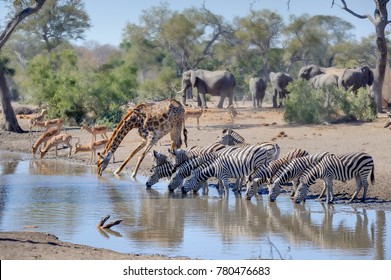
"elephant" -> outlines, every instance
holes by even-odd
[[[374,79],[374,75],[372,71],[369,67],[365,66],[360,68],[350,69],[331,67],[326,68],[315,65],[309,65],[301,68],[298,75],[300,79],[301,78],[308,80],[317,88],[321,87],[328,84],[335,84],[335,80],[337,78],[338,86],[346,90],[350,89],[354,92],[357,92],[358,89],[367,85],[372,86]],[[324,81],[323,86],[321,82],[322,77],[316,77],[323,74],[334,75],[334,77],[323,77]]]
[[[312,84],[315,89],[323,89],[326,87],[330,86],[334,86],[338,87],[338,76],[334,74],[322,74],[324,73],[321,74],[316,76],[310,79],[311,84]]]
[[[196,87],[198,91],[198,95],[197,99],[199,107],[207,108],[205,97],[205,94],[208,93],[214,96],[220,96],[220,100],[217,106],[219,108],[223,108],[224,101],[227,96],[229,103],[228,107],[232,105],[233,101],[234,89],[236,85],[236,81],[234,75],[228,71],[223,70],[213,71],[199,69],[197,70],[191,70],[185,71],[182,75],[182,90],[179,92],[182,92],[182,101],[183,105],[186,105],[186,98],[192,98],[192,88]]]
[[[286,89],[287,85],[294,80],[293,79],[289,74],[288,74],[280,72],[276,73],[272,72],[269,75],[270,81],[274,91],[273,96],[273,107],[276,108],[281,106],[282,105],[282,101],[281,100],[285,98],[288,93]],[[279,106],[277,106],[277,95],[279,96],[280,102]]]
[[[298,75],[298,77],[303,79],[310,80],[315,77],[322,74],[331,74],[336,75],[339,79],[342,75],[345,70],[345,69],[333,67],[320,67],[316,65],[312,64],[312,65],[305,66],[300,69]]]
[[[266,85],[265,81],[262,78],[258,77],[251,77],[249,81],[249,89],[252,96],[253,103],[253,107],[255,108],[258,107],[262,107],[263,98],[265,97]]]
[[[344,89],[346,90],[350,90],[353,92],[357,92],[358,89],[363,87],[364,89],[367,85],[370,86],[373,84],[374,80],[374,74],[372,70],[367,66],[363,66],[365,67],[350,69],[346,69],[343,73],[339,80],[339,86]]]

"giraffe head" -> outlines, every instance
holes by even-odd
[[[100,153],[98,153],[99,158],[97,162],[97,167],[98,175],[100,175],[101,176],[103,172],[107,167],[112,156],[112,152],[110,151],[109,151],[106,156],[105,156]]]

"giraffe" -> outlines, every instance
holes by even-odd
[[[146,154],[162,137],[169,133],[171,138],[171,148],[179,148],[182,144],[181,134],[183,130],[185,144],[187,148],[187,131],[185,128],[185,115],[183,105],[178,101],[174,99],[167,99],[156,103],[142,103],[131,109],[128,112],[118,124],[113,133],[102,154],[98,153],[99,158],[97,162],[98,171],[98,175],[102,175],[102,173],[106,168],[111,158],[128,132],[133,128],[137,128],[139,134],[142,139],[141,143],[133,150],[121,165],[113,174],[119,174],[133,156],[138,152],[144,148],[144,150],[140,156],[131,177],[136,177],[138,169]]]

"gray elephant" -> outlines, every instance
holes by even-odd
[[[273,107],[276,108],[281,106],[282,104],[282,99],[284,99],[288,93],[289,92],[285,89],[289,83],[293,81],[293,78],[288,74],[280,72],[276,73],[272,72],[269,75],[270,80],[272,87],[274,91],[273,96]],[[279,106],[277,106],[277,95],[279,96],[280,102]]]
[[[373,84],[374,79],[374,75],[372,71],[369,67],[365,66],[364,67],[352,69],[346,69],[341,76],[339,80],[339,86],[342,88],[355,92],[360,88],[366,88],[367,85],[370,86]]]
[[[265,81],[262,78],[258,77],[251,77],[249,81],[249,89],[252,96],[253,103],[253,107],[255,108],[258,107],[262,107],[263,98],[265,97],[266,85]]]
[[[191,70],[187,71],[182,74],[182,88],[181,92],[183,93],[182,98],[182,103],[186,106],[186,98],[192,98],[192,89],[193,87],[197,88],[198,92],[198,106],[202,107],[207,108],[206,104],[205,95],[207,92],[213,96],[220,96],[220,100],[217,106],[219,108],[223,108],[224,101],[226,97],[228,98],[230,107],[233,103],[234,89],[236,85],[236,82],[233,74],[228,71],[209,71],[200,69],[198,70]]]
[[[334,74],[322,74],[324,73],[321,74],[316,76],[310,79],[310,83],[312,84],[315,89],[324,89],[328,87],[329,86],[333,86],[338,87],[338,76]]]
[[[338,78],[341,77],[345,69],[333,67],[320,67],[316,65],[309,65],[303,67],[299,70],[298,77],[303,79],[310,80],[316,76],[323,74],[332,74],[337,76]]]

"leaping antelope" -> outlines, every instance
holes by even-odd
[[[96,141],[96,137],[99,133],[103,139],[108,139],[107,134],[106,136],[107,131],[107,127],[102,125],[98,125],[91,127],[91,128],[86,125],[82,125],[80,129],[82,130],[86,130],[88,132],[92,134],[92,141]]]
[[[32,148],[33,158],[38,148],[41,144],[46,145],[47,141],[54,136],[59,134],[60,130],[58,127],[53,127],[42,133],[33,145]]]
[[[53,147],[55,147],[55,157],[57,157],[57,149],[59,144],[64,144],[70,148],[69,154],[68,157],[71,156],[72,148],[72,144],[71,146],[70,142],[72,138],[73,137],[69,134],[65,133],[63,134],[59,134],[49,139],[43,149],[40,150],[40,157],[43,158],[46,153]]]
[[[47,109],[42,109],[42,111],[38,114],[21,115],[17,115],[17,118],[20,119],[27,119],[28,121],[29,129],[30,134],[33,126],[34,126],[34,122],[37,121],[43,121],[44,118],[47,113]]]
[[[31,127],[36,126],[44,127],[46,132],[49,128],[54,127],[56,127],[60,129],[62,126],[64,122],[64,120],[60,118],[55,118],[57,119],[50,119],[46,121],[42,121],[34,120]]]
[[[105,147],[105,146],[109,140],[107,139],[103,139],[101,140],[95,141],[91,141],[91,142],[85,145],[82,145],[77,143],[75,146],[75,154],[79,152],[91,152],[91,157],[89,165],[90,164],[91,164],[96,157],[96,151]]]

